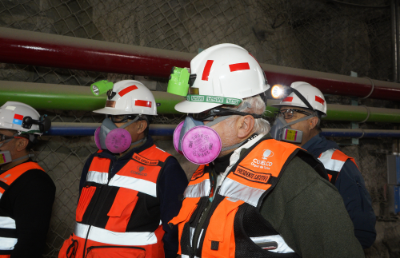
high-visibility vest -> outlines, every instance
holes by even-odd
[[[74,232],[61,248],[58,257],[123,257],[164,257],[164,251],[162,239],[164,233],[160,219],[159,203],[157,193],[157,181],[159,174],[167,159],[171,155],[153,145],[139,153],[134,153],[132,157],[113,177],[109,178],[109,173],[112,169],[111,160],[98,154],[94,156],[89,168],[86,179],[86,184],[81,192],[76,212],[76,222]],[[147,210],[146,202],[154,204],[151,210]]]
[[[271,140],[262,141],[255,145],[232,167],[214,196],[214,199],[210,205],[209,200],[211,185],[209,174],[210,165],[200,166],[193,175],[185,192],[182,207],[178,215],[169,222],[178,226],[179,238],[179,252],[183,257],[200,257],[204,258],[213,257],[282,257],[284,252],[284,257],[298,257],[279,234],[259,212],[262,203],[278,182],[282,175],[282,171],[293,157],[297,155],[313,167],[317,168],[321,176],[327,178],[323,168],[317,160],[302,149],[292,144]]]
[[[318,158],[324,166],[328,175],[329,179],[329,181],[334,185],[344,165],[347,160],[351,160],[357,167],[357,165],[353,157],[348,156],[341,151],[337,149],[328,149],[320,154]]]
[[[10,217],[6,216],[0,216],[0,251],[1,253],[0,258],[10,257],[11,256],[4,253],[8,253],[11,254],[15,246],[18,241],[17,234],[16,223],[14,219]],[[25,173],[30,170],[40,170],[45,171],[35,162],[29,161],[18,165],[8,170],[0,175],[0,203],[2,198],[5,193],[10,187],[19,177]]]

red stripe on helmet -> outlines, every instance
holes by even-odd
[[[284,98],[282,102],[292,102],[293,98],[294,97],[288,97]]]
[[[323,105],[324,104],[324,100],[318,96],[315,96],[315,101],[316,101],[322,104]]]
[[[202,76],[202,80],[207,81],[208,81],[208,77],[211,69],[211,67],[214,61],[212,60],[207,60],[206,64],[204,68]]]
[[[135,106],[136,106],[150,107],[151,109],[152,103],[151,101],[139,100],[135,100]]]
[[[131,85],[133,86],[130,86],[122,90],[118,93],[121,97],[130,92],[139,88],[135,85]]]
[[[249,70],[250,68],[249,63],[245,62],[247,63],[240,63],[229,65],[230,69],[231,72],[243,70]]]
[[[21,120],[23,119],[23,115],[17,114],[15,114],[14,117],[14,119]]]

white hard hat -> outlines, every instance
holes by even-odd
[[[199,113],[212,108],[225,104],[238,105],[244,98],[251,97],[264,92],[269,89],[264,72],[255,58],[249,54],[247,50],[237,45],[225,43],[213,46],[203,51],[191,60],[190,67],[191,74],[197,74],[193,84],[190,88],[190,91],[196,90],[198,96],[189,94],[186,100],[175,105],[176,110],[183,113]]]
[[[11,101],[7,101],[0,109],[0,129],[15,130],[19,132],[24,132],[33,134],[42,135],[42,133],[40,129],[39,124],[31,124],[32,120],[36,121],[40,121],[40,115],[35,109],[28,105],[20,102]]]
[[[307,100],[314,110],[319,111],[325,116],[327,112],[327,105],[324,96],[320,90],[306,82],[293,82],[290,87],[296,90]],[[299,107],[303,108],[310,109],[294,92],[292,92],[286,97],[278,104],[272,105],[277,107],[284,106],[288,106]]]
[[[124,80],[114,84],[111,95],[109,95],[109,98],[106,103],[106,107],[96,110],[92,112],[98,113],[112,115],[138,114],[149,115],[157,115],[157,105],[155,101],[154,97],[150,90],[139,81],[131,80]]]

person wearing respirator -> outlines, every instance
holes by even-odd
[[[376,236],[375,224],[376,218],[371,203],[371,198],[365,186],[364,180],[353,158],[348,156],[340,151],[339,147],[335,142],[328,140],[320,134],[321,130],[319,126],[321,117],[326,116],[327,106],[324,96],[320,90],[306,82],[293,82],[290,87],[291,93],[282,100],[280,104],[274,105],[280,108],[279,112],[274,124],[271,129],[271,134],[274,139],[284,141],[291,142],[300,146],[308,151],[323,163],[328,174],[330,182],[335,185],[342,197],[349,214],[353,222],[355,235],[359,241],[363,248],[368,248],[374,243]]]
[[[178,213],[181,206],[180,197],[188,183],[186,175],[177,161],[173,156],[157,147],[148,133],[151,117],[157,115],[157,105],[151,91],[138,81],[130,80],[124,80],[114,84],[109,92],[105,108],[93,111],[107,116],[95,132],[94,139],[99,151],[89,157],[83,169],[80,185],[80,196],[76,212],[76,224],[74,232],[64,243],[57,257],[153,257],[176,257],[178,246],[177,231],[168,227],[167,222]]]
[[[168,92],[184,96],[188,93],[185,100],[174,107],[178,111],[189,115],[174,131],[174,147],[191,162],[200,165],[193,175],[185,191],[183,203],[179,215],[170,221],[171,227],[178,226],[180,239],[180,254],[184,257],[283,257],[364,257],[362,249],[352,231],[352,225],[337,191],[326,179],[328,178],[321,164],[307,152],[291,144],[274,140],[267,136],[270,127],[267,121],[262,118],[265,108],[265,93],[269,88],[264,72],[254,57],[241,47],[233,44],[219,44],[206,49],[191,60],[190,69],[175,68],[169,82]]]
[[[0,108],[0,257],[42,257],[42,253],[45,243],[51,215],[52,207],[54,201],[56,188],[51,178],[45,173],[44,169],[30,159],[33,155],[29,153],[31,147],[36,141],[36,137],[42,134],[50,128],[51,121],[45,116],[40,116],[38,112],[30,106],[20,102],[8,101]]]

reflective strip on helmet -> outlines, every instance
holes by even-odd
[[[108,173],[99,172],[95,171],[89,171],[86,178],[86,181],[90,182],[94,182],[99,184],[103,184],[103,185],[107,184],[108,180]]]
[[[293,101],[293,97],[287,97],[283,99],[282,102],[292,102]]]
[[[117,174],[112,177],[109,183],[109,186],[121,187],[133,190],[144,193],[150,195],[154,197],[157,197],[156,184],[152,182],[145,180],[132,177],[124,176],[122,176]]]
[[[345,161],[340,160],[332,159],[332,156],[336,150],[332,149],[331,149],[321,153],[322,154],[318,158],[323,164],[325,168],[325,169],[333,171],[340,172],[342,168],[344,165]]]
[[[192,185],[188,185],[184,193],[184,197],[194,198],[199,197],[209,196],[211,189],[211,184],[209,179],[207,179],[199,183]]]
[[[240,63],[229,65],[230,70],[231,72],[243,70],[250,70],[250,68],[249,63],[245,62],[247,63]]]
[[[135,100],[135,106],[136,106],[150,107],[151,109],[152,105],[151,101],[141,100]]]
[[[325,101],[321,98],[319,96],[315,96],[315,101],[319,102],[320,103],[323,105]]]
[[[126,87],[126,88],[122,90],[118,93],[121,97],[130,92],[139,88],[135,85],[131,85],[133,86]]]
[[[15,229],[16,229],[16,225],[15,220],[9,217],[4,216],[0,216],[0,228]]]
[[[14,247],[18,241],[18,239],[16,238],[14,238],[0,237],[0,250],[13,250],[14,248]]]
[[[116,245],[131,246],[135,245],[136,246],[156,244],[157,242],[157,238],[154,232],[115,232],[101,228],[80,223],[76,223],[75,228],[75,235],[81,238],[90,240],[102,243]]]
[[[208,77],[211,69],[211,67],[214,61],[212,60],[207,60],[206,64],[204,68],[202,76],[202,80],[207,81],[208,81]]]
[[[229,197],[236,199],[241,200],[255,207],[257,207],[258,202],[260,198],[265,191],[264,189],[259,189],[247,186],[231,179],[229,178],[225,178],[225,179],[221,186],[220,191],[219,193],[224,196]]]
[[[256,244],[260,244],[264,242],[276,242],[277,244],[277,248],[275,249],[269,249],[268,251],[276,253],[294,253],[294,250],[289,247],[283,238],[279,235],[269,235],[271,236],[252,237],[249,238]]]
[[[203,95],[187,95],[187,100],[193,102],[200,102],[215,103],[229,105],[239,105],[242,101],[241,99],[226,97],[215,96]]]

